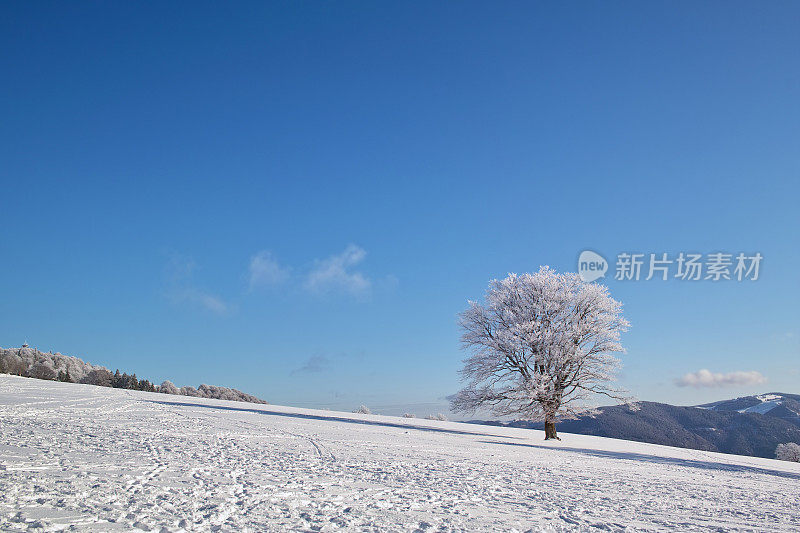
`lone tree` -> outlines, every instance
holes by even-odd
[[[776,451],[776,458],[780,460],[798,462],[800,462],[800,445],[793,442],[778,444]]]
[[[619,337],[630,325],[622,315],[622,304],[611,298],[605,285],[583,282],[577,274],[559,274],[548,267],[541,267],[539,272],[531,274],[510,274],[504,279],[491,281],[485,297],[485,305],[470,300],[468,309],[459,316],[462,330],[462,346],[472,353],[465,359],[461,375],[467,386],[450,398],[453,411],[470,412],[486,407],[497,416],[513,415],[545,422],[545,439],[558,439],[555,426],[557,419],[573,417],[587,409],[582,403],[592,395],[599,394],[626,401],[622,391],[608,386],[620,364],[614,353],[624,351]]]

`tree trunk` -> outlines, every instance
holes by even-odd
[[[545,419],[545,440],[549,440],[553,439],[560,440],[556,432],[555,421],[551,419]]]

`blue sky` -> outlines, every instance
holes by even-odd
[[[800,393],[798,199],[800,168],[800,5],[791,2],[583,3],[281,3],[18,3],[0,7],[0,193],[2,200],[0,239],[0,346],[36,345],[161,381],[234,386],[276,403],[340,408],[433,409],[458,388],[459,348],[456,314],[484,292],[489,279],[546,266],[575,272],[580,251],[594,249],[613,263],[605,280],[631,322],[621,383],[642,399],[687,404],[770,390]],[[675,253],[759,252],[764,256],[758,281],[614,281],[614,258],[619,252]],[[674,380],[703,368],[715,373],[758,371],[769,381],[724,387],[678,387]]]

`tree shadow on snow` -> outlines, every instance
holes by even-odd
[[[735,465],[707,460],[700,460],[673,458],[630,452],[595,450],[583,448],[564,446],[548,446],[535,444],[482,440],[483,443],[546,449],[563,450],[601,458],[625,459],[660,464],[665,464],[720,471],[758,473],[800,480],[800,474],[775,470],[758,466]],[[702,454],[702,450],[694,450],[688,449]]]
[[[431,427],[383,421],[364,420],[339,416],[329,416],[298,413],[288,413],[266,409],[209,405],[185,402],[146,400],[151,403],[175,406],[194,407],[218,410],[242,412],[311,420],[337,422],[415,430],[430,432],[461,435],[473,435],[483,437],[498,437],[498,435],[477,432]],[[505,438],[514,439],[522,437],[502,437]]]

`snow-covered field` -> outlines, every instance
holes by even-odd
[[[199,399],[52,382],[0,375],[0,530],[61,529],[74,525],[80,530],[248,530],[252,531],[405,530],[433,531],[442,530],[719,530],[800,531],[800,464],[565,434],[560,442],[544,442],[537,431]]]

